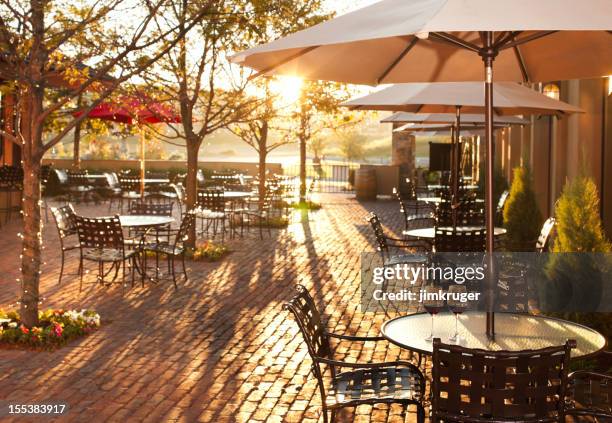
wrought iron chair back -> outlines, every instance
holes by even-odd
[[[216,212],[223,212],[225,209],[225,202],[224,195],[222,190],[214,189],[206,189],[198,191],[198,199],[197,203],[199,208]]]
[[[114,172],[105,172],[104,175],[105,175],[108,186],[112,189],[121,188],[117,174]]]
[[[370,224],[372,228],[375,235],[378,252],[379,251],[384,254],[389,254],[389,246],[381,222],[379,218],[375,213],[371,212],[366,218],[366,219]]]
[[[485,241],[486,239],[484,230],[461,231],[450,229],[451,230],[442,229],[436,226],[435,231],[434,247],[437,253],[442,252],[476,252],[485,251]]]
[[[140,177],[128,176],[121,175],[123,176],[119,176],[119,183],[120,187],[123,192],[140,192]]]
[[[128,214],[133,215],[165,216],[172,216],[173,206],[173,202],[165,203],[158,203],[152,202],[145,200],[138,200],[130,202]]]
[[[529,350],[517,352],[501,351],[494,352],[444,344],[437,337],[433,342],[431,395],[433,422],[441,421],[542,422],[557,422],[562,417],[567,381],[571,348],[576,346],[575,341],[567,341],[565,345],[536,350]]]
[[[540,234],[536,243],[536,251],[540,252],[544,252],[548,250],[553,231],[556,224],[556,219],[553,217],[549,217],[544,223],[541,230]]]
[[[64,185],[68,184],[68,174],[65,170],[61,169],[53,169],[54,173],[55,172],[57,179],[60,184],[60,185]]]
[[[53,215],[60,240],[62,240],[68,236],[74,235],[77,233],[76,222],[76,214],[74,208],[72,204],[68,204],[68,205],[56,208],[57,207],[51,207],[52,215]]]
[[[290,300],[284,304],[283,308],[291,312],[299,326],[301,333],[307,345],[309,353],[315,364],[318,368],[318,362],[317,358],[330,358],[331,354],[331,347],[328,335],[327,336],[322,323],[320,314],[313,299],[305,287],[301,285],[296,285],[297,294]]]
[[[105,217],[98,217],[92,218],[75,215],[75,223],[81,248],[87,248],[104,249],[106,248],[124,251],[124,238],[119,216]]]
[[[174,241],[174,245],[175,249],[179,248],[183,250],[185,241],[188,239],[191,228],[195,226],[196,221],[196,217],[195,213],[191,212],[186,212],[183,217],[175,238]]]
[[[5,166],[0,167],[0,187],[7,189],[21,189],[23,182],[23,170],[21,167],[13,166]]]
[[[459,203],[456,209],[456,222],[453,222],[453,216],[452,201],[442,201],[439,206],[437,212],[437,218],[439,226],[449,226],[454,224],[459,225],[479,226],[484,224],[484,214],[482,209],[472,198],[463,198]]]

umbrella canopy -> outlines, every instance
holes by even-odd
[[[401,111],[419,113],[455,113],[457,106],[461,106],[461,123],[464,123],[463,113],[483,113],[485,106],[483,84],[478,82],[440,82],[438,83],[414,83],[396,84],[377,92],[345,102],[341,104],[352,109],[369,110],[382,110]],[[513,82],[493,83],[493,93],[495,100],[494,111],[497,115],[538,114],[561,114],[583,112],[580,108],[551,98],[534,90]]]
[[[168,123],[181,123],[180,115],[176,115],[168,105],[151,101],[143,97],[121,97],[117,103],[103,102],[94,107],[87,115],[88,118],[93,118],[106,120],[123,123],[131,125],[136,124],[141,125],[145,124]],[[143,130],[141,130],[140,139],[140,194],[144,198],[145,188],[144,180],[145,178],[145,139]],[[78,117],[83,113],[79,111],[73,114]]]
[[[612,74],[612,35],[608,32],[612,27],[612,3],[608,0],[540,0],[536,2],[531,0],[385,0],[236,55],[231,60],[267,74],[277,73],[296,74],[308,79],[319,79],[373,85],[385,83],[451,81],[483,81],[483,62],[478,53],[483,41],[481,31],[496,32],[495,42],[497,52],[494,77],[495,81],[540,81],[595,77]]]
[[[319,79],[361,84],[449,81],[484,81],[486,157],[485,200],[486,222],[486,251],[494,252],[494,204],[493,81],[541,81],[600,77],[612,74],[612,2],[608,0],[540,0],[536,2],[529,0],[384,0],[373,5],[235,55],[233,61],[258,70],[258,74],[291,73],[310,79]],[[487,335],[494,336],[493,314],[487,316]],[[494,264],[489,255],[489,281],[493,284]]]
[[[165,104],[150,101],[136,97],[122,97],[117,103],[105,102],[100,103],[87,114],[87,118],[94,118],[129,124],[179,123],[181,122],[180,116],[175,114],[169,106]],[[73,114],[78,117],[83,114],[80,111]]]
[[[433,123],[452,123],[456,122],[456,114],[442,113],[421,113],[397,112],[380,121],[382,123],[420,123],[424,122]],[[526,125],[530,124],[530,120],[515,116],[500,116],[494,115],[494,123],[497,125]],[[482,114],[461,114],[461,121],[462,125],[485,124],[485,116]]]

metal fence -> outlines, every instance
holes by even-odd
[[[359,164],[352,163],[346,164],[326,164],[316,165],[309,162],[306,166],[307,186],[311,185],[313,179],[317,179],[313,189],[317,192],[335,193],[344,192],[349,192],[353,190],[353,180],[354,170],[359,168]],[[299,164],[283,165],[283,174],[287,176],[292,176],[299,177],[300,168]]]

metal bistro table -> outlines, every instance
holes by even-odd
[[[504,350],[509,351],[518,351],[562,345],[569,339],[577,341],[577,348],[572,350],[572,358],[584,357],[596,354],[606,347],[606,339],[602,334],[588,327],[561,319],[523,314],[505,313],[496,313],[496,327],[494,340],[490,340],[486,334],[486,314],[482,312],[467,312],[460,315],[458,324],[459,340],[457,344],[464,347],[494,351]],[[431,316],[426,313],[418,313],[392,319],[384,323],[381,330],[383,336],[394,344],[403,348],[428,355],[432,355],[433,343],[425,340],[431,333]],[[434,337],[439,337],[443,343],[450,343],[449,339],[455,332],[455,316],[451,313],[445,312],[434,316]]]
[[[122,227],[129,228],[146,228],[166,225],[171,223],[175,221],[175,219],[171,217],[163,216],[141,215],[119,215],[120,222]]]
[[[402,231],[403,235],[412,237],[433,239],[435,236],[435,227],[427,227],[423,228],[413,229]],[[466,231],[485,230],[485,226],[458,226],[454,229],[459,232]],[[504,228],[496,227],[494,229],[494,236],[497,237],[504,235],[508,231]],[[438,229],[450,231],[454,228],[449,226],[447,227],[439,227]]]
[[[119,217],[122,228],[143,229],[154,228],[170,224],[176,220],[174,218],[167,216],[139,215],[120,215]],[[145,278],[148,279],[154,283],[157,283],[157,280],[151,277],[146,274],[146,261],[141,256],[141,259],[137,261],[135,267],[137,271],[142,277],[143,283],[144,283]],[[158,257],[156,257],[156,266],[158,267],[159,263],[158,262]]]

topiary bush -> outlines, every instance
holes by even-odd
[[[566,184],[555,208],[557,223],[556,237],[553,244],[551,256],[548,261],[546,270],[549,286],[545,298],[548,310],[555,310],[554,315],[592,327],[608,337],[612,334],[612,320],[608,313],[582,312],[586,310],[594,310],[599,307],[603,292],[603,282],[610,270],[604,255],[591,253],[608,253],[612,251],[612,244],[606,238],[600,216],[599,194],[593,179],[580,175]]]
[[[503,212],[503,218],[504,226],[507,230],[506,239],[506,246],[509,251],[533,251],[543,222],[542,216],[537,204],[535,194],[533,190],[531,173],[529,169],[525,167],[518,167],[514,169],[514,177],[506,203]]]
[[[552,252],[612,252],[612,246],[605,236],[600,216],[600,207],[598,190],[593,180],[584,176],[580,176],[569,182],[565,186],[562,194],[555,207],[555,214],[557,221],[557,235],[552,248]]]

